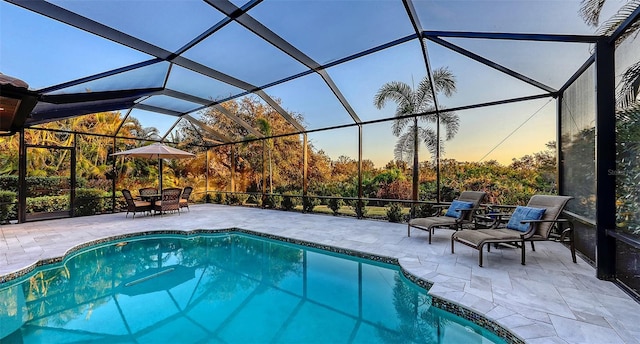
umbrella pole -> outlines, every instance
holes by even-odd
[[[163,173],[162,175],[163,167],[163,163],[162,158],[159,158],[159,192],[162,192],[163,186],[162,187],[163,179]]]

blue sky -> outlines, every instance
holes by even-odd
[[[25,80],[34,90],[150,59],[148,55],[32,13],[5,2],[0,2],[0,72]],[[330,1],[265,1],[248,12],[319,63],[327,63],[342,57],[412,33],[410,25],[400,1],[368,0]],[[595,29],[586,26],[578,15],[579,0],[445,1],[413,1],[425,30],[486,31],[493,32],[591,34]],[[495,159],[507,164],[512,158],[543,150],[545,143],[555,139],[555,101],[539,100],[516,105],[460,111],[461,127],[455,139],[447,143],[444,157],[471,161]],[[169,1],[51,1],[57,4],[173,52],[224,16],[202,1],[189,0]],[[392,103],[379,111],[373,105],[373,95],[387,81],[402,81],[411,85],[419,82],[426,73],[417,41],[410,42],[330,68],[326,70],[363,122],[393,116],[395,108]],[[304,66],[262,41],[234,22],[187,52],[185,56],[246,81],[259,85],[302,71]],[[587,59],[590,45],[459,39],[449,39],[453,43],[553,87],[558,87]],[[429,59],[434,68],[447,65],[456,76],[458,90],[453,97],[439,100],[442,107],[453,107],[542,93],[542,91],[433,43],[428,42]],[[350,117],[316,73],[265,90],[271,97],[282,99],[284,109],[304,115],[310,129],[351,123]],[[169,80],[168,87],[188,92],[203,92],[200,96],[216,100],[235,91],[235,87],[217,84],[179,66]],[[391,160],[395,139],[390,133],[390,122],[365,127],[363,131],[364,157],[381,165]],[[315,133],[309,136],[316,148],[325,150],[334,160],[341,154],[357,158],[357,128],[348,128],[340,131]],[[167,129],[176,118],[139,112],[144,124]],[[609,0],[604,16],[612,13],[624,2]],[[135,78],[127,78],[123,87],[134,87]],[[144,82],[158,82],[152,78]]]

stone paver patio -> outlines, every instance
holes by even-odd
[[[237,228],[389,257],[396,258],[406,271],[433,284],[429,294],[475,311],[500,324],[528,343],[640,343],[640,305],[612,283],[595,279],[595,269],[579,258],[577,264],[572,263],[569,250],[557,242],[537,242],[535,253],[528,249],[526,266],[520,265],[520,251],[508,248],[496,249],[485,255],[485,268],[477,267],[478,252],[463,245],[456,245],[456,254],[450,254],[450,230],[436,230],[432,245],[428,245],[426,232],[413,229],[411,238],[406,236],[406,224],[396,224],[387,222],[241,207],[204,204],[190,206],[191,210],[180,215],[125,217],[124,213],[35,222],[0,226],[0,277],[25,268],[40,260],[63,256],[71,247],[95,240],[130,233],[160,230],[226,229]]]

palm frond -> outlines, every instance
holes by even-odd
[[[395,113],[395,117],[401,117],[409,115],[414,113],[414,104],[412,103],[405,103],[397,106]]]
[[[637,62],[631,66],[623,73],[621,81],[621,86],[616,96],[616,100],[617,106],[622,108],[627,107],[629,103],[634,103],[637,96],[637,85],[640,79],[640,62]]]
[[[581,16],[587,24],[594,27],[598,26],[600,15],[605,2],[605,0],[582,0],[579,12]]]
[[[414,93],[415,103],[424,106],[424,104],[433,104],[433,93],[431,89],[431,84],[428,74],[420,82],[417,88]],[[422,109],[418,110],[421,111]]]
[[[435,87],[435,92],[451,96],[456,89],[454,76],[448,68],[442,67],[435,70],[433,74],[433,86],[428,76],[423,78],[415,91],[406,83],[398,82],[390,82],[385,84],[379,89],[374,98],[374,105],[379,109],[383,107],[387,101],[394,101],[397,105],[395,113],[396,119],[392,126],[392,132],[398,139],[394,148],[394,156],[396,160],[410,163],[414,156],[414,118],[403,116],[434,111],[434,94],[431,88]],[[431,155],[435,158],[438,147],[442,147],[442,138],[439,143],[435,129],[428,127],[424,128],[418,127],[419,140],[423,141]],[[459,117],[453,112],[444,111],[440,115],[441,123],[446,131],[446,139],[448,140],[454,137],[459,128]],[[420,116],[421,121],[432,123],[436,123],[438,117],[434,114]]]
[[[419,118],[421,122],[429,123],[429,124],[438,122],[437,121],[437,117],[435,113],[431,113],[429,114],[420,116]],[[426,112],[435,110],[433,109],[435,108],[430,108],[426,110],[428,111]]]
[[[386,102],[390,100],[396,102],[400,107],[406,108],[407,104],[411,104],[411,99],[412,91],[410,86],[402,82],[394,81],[385,84],[380,88],[374,97],[374,104],[376,108],[380,109],[385,106]]]
[[[455,112],[444,111],[439,113],[440,115],[440,124],[446,132],[446,140],[452,139],[457,133],[459,129],[460,125],[460,120],[458,116]],[[425,115],[419,117],[421,122],[432,123],[436,123],[438,116],[435,114],[431,114]]]
[[[445,151],[444,147],[444,143],[441,139],[440,145],[439,147],[435,145],[435,144],[431,146],[427,147],[427,149],[430,155],[432,161],[435,161],[437,156],[437,149],[439,148],[440,150],[440,156],[444,155],[444,151]]]
[[[432,147],[434,148],[429,148],[429,153],[431,157],[432,162],[435,162],[438,155],[437,154],[435,146]],[[444,143],[441,139],[441,143],[439,147],[440,151],[440,157],[444,156],[445,152],[445,148]]]
[[[433,77],[435,85],[435,89],[437,93],[442,93],[449,98],[456,90],[456,82],[455,77],[451,71],[446,67],[440,67],[433,71]]]
[[[440,112],[440,124],[444,127],[446,134],[446,140],[452,139],[457,133],[459,129],[460,125],[460,120],[458,115],[454,112],[444,111],[446,112]]]
[[[640,122],[640,102],[634,102],[622,109],[618,109],[616,112],[616,121],[626,123],[635,123]]]
[[[428,127],[426,128],[420,127],[418,132],[419,138],[424,143],[432,158],[436,157],[436,153],[438,148],[437,141],[438,143],[437,136],[437,132],[434,128]]]
[[[640,0],[631,0],[624,5],[610,18],[605,21],[596,31],[596,35],[609,35],[615,31],[640,5]],[[640,24],[636,21],[631,27],[621,38],[625,37],[632,33],[637,31],[640,26]],[[605,0],[598,0],[603,2]],[[618,40],[622,42],[622,39]]]
[[[392,131],[393,135],[397,137],[400,136],[407,126],[410,126],[413,121],[411,118],[402,118],[394,121],[392,125]]]
[[[629,25],[629,26],[625,32],[619,36],[616,42],[616,45],[624,41],[627,37],[632,35],[636,33],[640,30],[640,21],[636,21]]]
[[[395,160],[402,161],[409,163],[413,160],[414,136],[411,129],[400,136],[397,141],[394,148],[394,156]]]
[[[456,90],[455,81],[455,77],[447,67],[441,67],[434,70],[433,75],[434,90],[436,94],[443,94],[449,98]],[[434,100],[434,92],[432,92],[432,86],[429,77],[425,76],[421,81],[415,93],[416,97],[415,104],[417,104],[415,113],[426,112],[433,108]]]

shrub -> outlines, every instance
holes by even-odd
[[[227,199],[226,204],[231,205],[240,205],[244,204],[247,200],[248,199],[248,195],[240,193],[232,193],[227,196]]]
[[[282,197],[278,195],[265,195],[263,201],[263,207],[266,208],[276,209],[279,208],[282,201]]]
[[[306,212],[312,212],[315,207],[321,203],[319,199],[315,197],[311,196],[307,196],[303,197],[303,211]]]
[[[237,196],[238,204],[241,205],[245,204],[248,199],[249,195],[248,194],[240,193],[241,194],[237,194]]]
[[[327,204],[329,208],[333,211],[333,216],[338,215],[339,211],[340,208],[345,205],[345,203],[341,195],[337,194],[339,195],[333,195],[334,198],[332,198],[328,199]]]
[[[393,203],[387,208],[386,212],[389,222],[399,223],[403,221],[402,206],[398,203]]]
[[[407,199],[411,198],[412,183],[407,180],[396,180],[391,182],[380,185],[379,189],[376,196],[377,198],[398,199]]]
[[[415,206],[415,212],[414,216],[417,218],[428,217],[435,216],[436,214],[436,210],[434,209],[432,204],[427,203],[423,203]]]
[[[6,190],[16,192],[18,191],[18,176],[10,175],[0,175],[0,190]]]
[[[61,190],[68,189],[70,188],[70,177],[50,176],[28,176],[26,180],[29,195],[35,197],[47,195],[59,195]],[[18,192],[18,176],[12,175],[4,175],[0,177],[0,189]],[[82,188],[88,182],[83,178],[77,178],[76,183],[76,188]]]
[[[207,194],[206,194],[202,192],[195,192],[195,188],[191,195],[189,199],[189,204],[200,204],[205,203],[206,197],[207,199]]]
[[[361,218],[365,216],[367,212],[366,206],[368,203],[368,201],[362,200],[353,200],[349,202],[349,203],[358,218]]]
[[[69,209],[69,195],[61,195],[59,196],[43,196],[37,197],[27,198],[26,213],[50,212],[59,211],[64,211]]]
[[[255,204],[259,206],[262,204],[261,197],[259,197],[259,195],[252,194],[250,195],[249,195],[247,200],[246,203],[251,204]]]
[[[8,223],[10,219],[14,218],[16,214],[16,207],[15,203],[17,194],[15,192],[9,191],[0,190],[0,224]]]
[[[126,200],[124,198],[121,191],[116,191],[115,195],[116,199],[115,209],[113,209],[114,212],[124,210],[122,209],[126,210],[127,206]],[[109,192],[105,192],[108,194],[109,194]]]
[[[225,194],[221,193],[216,193],[213,199],[213,203],[218,204],[225,204],[226,200]]]
[[[286,194],[283,196],[282,207],[283,209],[288,211],[294,209],[298,204],[298,198],[292,195]]]
[[[40,196],[53,195],[60,195],[62,190],[70,188],[69,177],[55,177],[29,177],[26,179],[28,190],[28,195],[34,196],[36,197]]]
[[[76,189],[76,198],[75,203],[74,216],[84,216],[93,215],[97,213],[101,213],[104,211],[104,207],[103,196],[104,192],[99,189]]]
[[[94,179],[90,179],[85,182],[81,183],[77,183],[76,187],[80,187],[89,189],[93,189],[110,190],[112,184],[112,180],[106,179],[100,179],[96,178]]]

